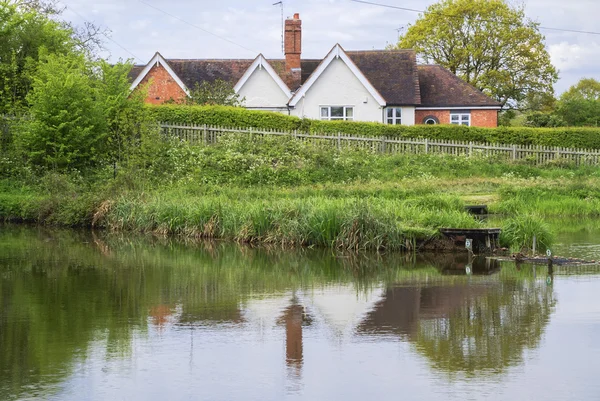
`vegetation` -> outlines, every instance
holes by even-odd
[[[186,104],[191,105],[219,105],[235,107],[243,106],[242,105],[245,99],[235,92],[233,84],[229,82],[218,79],[212,82],[204,81],[193,88],[188,98],[186,98]]]
[[[418,125],[412,126],[392,125],[364,122],[327,121],[301,119],[276,113],[247,110],[240,108],[214,106],[210,107],[205,106],[183,107],[169,105],[165,106],[148,106],[148,113],[155,122],[201,124],[229,127],[255,128],[268,130],[291,131],[314,133],[341,133],[365,137],[412,138],[423,138],[464,141],[469,142],[550,146],[589,149],[600,149],[600,131],[595,128],[556,128],[500,127],[494,129],[451,125]]]
[[[538,31],[539,24],[530,20],[525,17],[524,6],[511,6],[506,0],[443,0],[430,6],[426,10],[399,40],[398,48],[414,48],[426,63],[440,64],[494,98],[506,107],[516,107],[532,94],[553,93],[553,85],[558,78],[557,70],[552,66],[549,54],[544,42],[544,36]]]

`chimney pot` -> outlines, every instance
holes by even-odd
[[[301,25],[302,23],[299,17],[299,13],[295,13],[292,19],[287,19],[285,22],[285,27],[284,50],[285,56],[286,82],[292,91],[296,89],[301,85],[301,58],[302,32]]]

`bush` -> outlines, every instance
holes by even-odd
[[[600,128],[547,128],[513,127],[486,128],[445,125],[430,125],[398,126],[367,122],[324,121],[303,119],[278,113],[248,110],[241,108],[218,106],[190,106],[166,105],[164,106],[148,106],[150,115],[157,122],[216,125],[226,127],[255,128],[268,130],[291,131],[296,130],[309,133],[340,133],[366,137],[409,138],[424,138],[444,140],[455,140],[468,142],[548,146],[557,147],[591,149],[600,149]]]
[[[515,251],[522,251],[527,252],[533,249],[533,239],[536,238],[536,250],[542,252],[549,248],[552,244],[554,237],[549,227],[543,220],[541,216],[530,214],[523,214],[506,220],[504,224],[500,238],[501,244],[510,248]]]

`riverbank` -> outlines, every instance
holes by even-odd
[[[583,217],[600,216],[600,168],[552,164],[536,167],[521,163],[502,163],[489,158],[418,155],[379,155],[363,150],[346,150],[326,149],[285,139],[251,139],[233,136],[216,145],[203,147],[173,144],[150,162],[146,159],[142,165],[133,163],[119,170],[117,176],[108,168],[93,175],[48,173],[39,177],[14,174],[0,181],[0,220],[48,225],[90,227],[178,236],[184,238],[212,238],[254,243],[269,243],[287,246],[312,246],[354,249],[406,250],[434,236],[440,227],[473,228],[489,225],[466,213],[464,207],[469,204],[488,204],[490,212],[510,217],[531,215],[526,224],[549,217]]]

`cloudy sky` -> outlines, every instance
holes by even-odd
[[[146,63],[157,50],[167,58],[253,58],[260,52],[271,58],[281,58],[281,8],[273,5],[277,0],[61,0],[59,4],[67,8],[62,16],[76,24],[83,24],[85,19],[109,29],[112,41],[106,41],[107,53],[112,61],[135,57],[135,63]],[[336,42],[348,50],[381,49],[397,40],[399,30],[416,20],[418,13],[355,3],[350,0],[284,0],[284,17],[299,13],[303,23],[303,58],[322,58]],[[555,88],[559,94],[584,76],[600,79],[600,35],[582,34],[543,30],[554,65],[560,70],[560,80]],[[596,16],[600,13],[600,0],[525,0],[526,14],[531,18],[548,27],[589,31],[600,31]],[[375,2],[417,9],[425,9],[434,0],[372,0]]]

